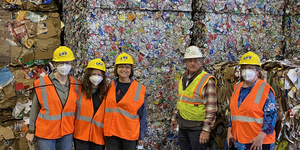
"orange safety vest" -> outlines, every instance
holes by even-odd
[[[81,92],[81,82],[77,79],[70,76],[70,81],[68,98],[64,107],[62,107],[61,101],[53,84],[48,75],[35,81],[34,80],[35,91],[39,102],[41,106],[36,122],[36,130],[35,135],[38,137],[48,139],[57,139],[62,137],[65,135],[72,134],[74,131],[74,122],[75,118],[76,102],[78,99]]]
[[[274,92],[270,85],[266,82],[260,79],[258,79],[253,88],[245,99],[242,103],[238,109],[238,100],[240,92],[243,82],[239,83],[234,87],[235,89],[231,98],[230,105],[231,112],[232,132],[233,138],[241,143],[246,144],[250,143],[259,133],[261,131],[263,124],[263,118],[264,116],[263,107],[268,96],[270,89]],[[263,144],[271,144],[275,142],[275,131],[273,131],[273,135],[267,134],[263,140]]]
[[[75,125],[74,138],[79,139],[83,141],[90,141],[96,144],[101,145],[105,145],[104,133],[103,128],[104,112],[105,104],[105,100],[102,102],[94,117],[94,111],[92,98],[87,99],[85,94],[82,93],[78,102],[77,103],[77,108],[75,121]]]
[[[116,100],[116,88],[115,83],[113,80],[107,94],[104,121],[104,135],[109,137],[112,136],[116,136],[128,140],[138,140],[139,136],[140,128],[140,121],[139,116],[137,113],[138,109],[143,105],[146,87],[134,80],[133,81],[128,90],[122,99],[117,103]]]

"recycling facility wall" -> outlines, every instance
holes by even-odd
[[[80,0],[48,1],[42,2],[33,0],[25,1],[20,0],[10,1],[0,0],[0,43],[1,47],[0,56],[1,69],[0,76],[7,75],[6,79],[0,80],[1,89],[0,98],[0,120],[2,124],[0,131],[1,142],[0,149],[29,149],[24,136],[29,117],[32,95],[33,81],[50,73],[54,69],[49,60],[51,60],[53,51],[60,45],[69,46],[73,51],[76,58],[72,74],[80,79],[83,77],[85,68],[89,60],[100,58],[106,63],[108,80],[114,80],[114,63],[116,56],[122,52],[127,52],[135,58],[134,78],[147,87],[145,99],[147,110],[147,116],[148,132],[145,137],[145,149],[179,149],[178,143],[177,132],[170,130],[170,119],[172,111],[176,103],[178,82],[185,69],[183,54],[188,46],[195,45],[201,48],[204,56],[203,63],[204,69],[215,76],[218,81],[217,88],[218,106],[217,119],[211,135],[210,148],[222,150],[227,133],[227,125],[229,117],[228,105],[234,84],[240,80],[237,64],[241,55],[250,50],[259,55],[263,63],[262,79],[266,80],[273,88],[276,94],[279,121],[275,131],[279,136],[277,146],[286,144],[287,148],[293,149],[300,146],[298,140],[300,131],[299,120],[300,81],[299,76],[299,43],[300,24],[298,7],[300,0],[263,0],[259,1],[251,0],[154,0],[129,1],[121,0]],[[56,6],[62,6],[62,12]],[[62,43],[60,38],[62,34],[63,38]],[[282,125],[282,130],[278,128]]]

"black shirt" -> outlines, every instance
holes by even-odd
[[[202,73],[202,69],[200,68],[197,72],[197,73],[193,75],[194,76],[189,79],[187,78],[188,74],[188,71],[186,71],[183,75],[182,82],[183,90],[185,90],[190,84],[198,75]],[[189,81],[187,85],[186,84],[187,81]]]
[[[116,83],[117,81],[116,94],[116,99],[117,103],[122,99],[128,90],[131,84],[132,83],[122,83],[117,80]]]
[[[99,100],[99,90],[97,90],[92,94],[92,98],[94,110],[94,115],[95,115],[103,100]]]

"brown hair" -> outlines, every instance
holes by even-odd
[[[82,88],[82,92],[84,92],[85,93],[87,98],[91,98],[93,93],[92,88],[92,84],[89,79],[89,76],[90,78],[92,71],[95,69],[91,68],[88,68],[85,72],[85,73],[82,84],[83,85]],[[103,76],[103,80],[102,81],[97,87],[97,91],[99,91],[99,100],[102,101],[102,100],[105,96],[108,88],[107,80],[105,74],[105,72],[101,70]]]
[[[117,69],[119,65],[118,63],[115,67],[114,71],[115,77],[117,77],[118,79],[119,76],[117,72]],[[131,67],[131,74],[129,76],[130,80],[132,78],[134,74],[132,64]]]

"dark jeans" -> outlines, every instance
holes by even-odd
[[[84,141],[77,139],[74,138],[74,144],[75,150],[105,150],[105,145],[99,145],[89,141]]]
[[[231,145],[229,148],[227,145],[227,143],[225,143],[225,145],[224,150],[226,149],[229,150],[241,150],[241,148],[236,148],[235,145]],[[262,144],[262,150],[270,150],[271,146],[271,144]],[[250,150],[251,146],[251,144],[246,144],[246,149],[244,150]],[[227,140],[224,141],[227,142]]]
[[[124,139],[114,136],[110,137],[105,137],[106,139],[106,150],[136,150],[137,142],[138,141],[132,141]]]
[[[178,137],[180,148],[180,150],[206,150],[207,148],[207,144],[200,144],[199,141],[200,134],[202,130],[195,130],[183,129],[179,128]]]
[[[262,150],[270,150],[270,148],[271,144],[262,144]],[[251,146],[251,144],[250,144],[245,147],[247,148],[245,149],[250,150]]]

